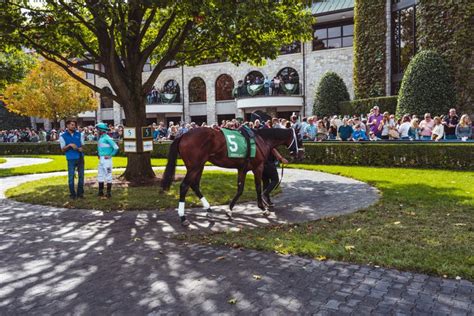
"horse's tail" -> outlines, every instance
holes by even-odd
[[[161,184],[163,190],[165,191],[169,190],[170,187],[174,179],[176,166],[176,163],[179,152],[179,144],[181,139],[181,135],[174,140],[170,146],[168,154],[168,159],[166,168],[163,177]]]

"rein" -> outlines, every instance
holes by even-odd
[[[284,165],[282,162],[281,167],[281,175],[279,181],[275,187],[274,190],[278,189],[278,188],[280,185],[282,181],[284,173]]]

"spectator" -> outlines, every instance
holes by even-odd
[[[335,140],[337,136],[338,126],[337,128],[337,123],[335,118],[334,118],[330,121],[330,125],[328,131],[328,136],[330,140]]]
[[[371,131],[378,137],[382,136],[381,135],[381,130],[378,129],[383,118],[383,117],[380,113],[379,107],[378,106],[374,106],[372,110],[372,114],[369,116],[368,121],[368,125]]]
[[[353,142],[354,141],[367,141],[368,139],[366,133],[363,131],[362,130],[360,124],[356,124],[355,127],[354,131],[352,135]]]
[[[442,140],[444,136],[444,126],[440,117],[436,116],[435,118],[434,116],[434,127],[432,131],[432,134],[431,139],[437,141]]]
[[[420,130],[418,122],[418,118],[414,118],[411,120],[411,124],[408,133],[409,138],[412,140],[420,140]]]
[[[411,122],[409,115],[404,115],[402,121],[402,122],[398,128],[398,132],[400,133],[400,139],[403,140],[408,140],[410,139],[409,134],[408,135],[411,126]]]
[[[377,141],[382,140],[376,136],[371,130],[369,133],[369,140],[372,141]]]
[[[449,115],[444,117],[443,123],[444,127],[445,139],[456,139],[456,135],[455,133],[456,127],[459,122],[459,119],[454,108],[453,108],[449,110]]]
[[[434,121],[431,117],[431,114],[429,113],[425,113],[424,118],[425,119],[420,122],[420,131],[421,139],[424,140],[431,140],[431,136],[432,130],[434,126]]]
[[[309,117],[308,119],[308,123],[304,132],[304,136],[303,139],[305,139],[313,141],[316,139],[317,131],[317,127],[314,121],[314,117]]]
[[[352,138],[353,130],[352,126],[348,124],[348,119],[346,118],[343,119],[343,124],[339,127],[338,132],[339,137],[342,141],[346,141],[351,139]]]
[[[264,93],[266,96],[270,95],[270,90],[271,80],[268,79],[268,76],[265,76],[265,79],[263,83],[264,85]]]
[[[316,141],[320,141],[327,140],[328,136],[328,131],[325,125],[323,120],[319,120],[318,123],[317,128]]]
[[[467,114],[463,114],[461,118],[459,123],[457,125],[455,130],[456,138],[459,140],[465,141],[472,137],[472,123],[470,120],[469,116]]]
[[[381,122],[378,128],[379,131],[381,131],[380,134],[381,134],[380,138],[383,140],[388,140],[389,138],[389,134],[390,130],[394,128],[394,124],[392,120],[390,120],[390,117],[389,112],[384,112],[382,121]],[[376,137],[375,133],[374,134]]]

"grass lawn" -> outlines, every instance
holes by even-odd
[[[0,158],[0,164],[7,162],[6,161],[6,159]]]
[[[154,210],[177,208],[179,196],[179,181],[174,183],[169,192],[163,193],[159,187],[130,187],[126,188],[112,187],[112,199],[102,200],[97,197],[97,187],[85,187],[85,199],[69,200],[66,176],[58,176],[26,183],[11,189],[6,192],[7,197],[19,201],[29,203],[64,207],[109,210],[132,210],[136,209],[143,210],[149,209]],[[236,192],[236,173],[216,171],[205,171],[201,183],[201,191],[212,205],[228,204]],[[247,185],[243,194],[238,202],[255,200],[256,196],[254,185]],[[201,205],[199,200],[190,188],[186,199],[187,207]],[[253,176],[248,174],[247,179],[248,183],[253,183]],[[94,174],[86,174],[86,178],[95,178]]]
[[[364,167],[347,166],[294,165],[291,167],[322,171],[354,178],[376,186],[382,193],[382,198],[378,203],[364,210],[353,214],[295,225],[284,225],[254,229],[248,229],[235,233],[220,233],[199,237],[199,241],[214,244],[222,244],[282,253],[306,256],[321,260],[330,259],[369,264],[450,277],[460,276],[474,281],[474,172],[438,170]]]
[[[0,178],[3,177],[18,175],[39,173],[43,173],[59,171],[67,171],[67,164],[65,156],[61,155],[37,155],[33,156],[29,155],[30,156],[11,156],[14,157],[45,158],[53,159],[52,161],[47,163],[28,166],[6,169],[0,169]],[[85,156],[85,169],[97,169],[98,162],[98,158],[95,156]],[[114,157],[113,162],[114,168],[126,167],[127,163],[127,157]],[[152,158],[152,166],[165,166],[168,159],[157,158]],[[182,163],[179,159],[178,165],[182,165]]]

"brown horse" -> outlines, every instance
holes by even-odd
[[[187,172],[180,186],[180,196],[178,210],[182,225],[187,227],[190,223],[184,215],[185,197],[190,186],[201,201],[209,216],[212,211],[208,202],[200,190],[200,181],[205,163],[209,161],[216,166],[227,168],[236,168],[238,172],[238,188],[237,193],[230,203],[229,210],[226,214],[231,220],[233,207],[243,192],[247,171],[253,171],[257,196],[258,207],[265,210],[262,198],[262,189],[261,185],[264,163],[268,158],[272,149],[280,145],[286,145],[292,155],[297,158],[303,154],[302,142],[297,136],[299,132],[292,129],[280,129],[276,128],[255,130],[256,153],[255,158],[248,159],[242,158],[228,158],[226,142],[223,132],[208,128],[195,128],[174,140],[169,149],[167,166],[162,181],[162,187],[165,191],[169,189],[174,178],[177,158],[179,154],[184,162]]]

